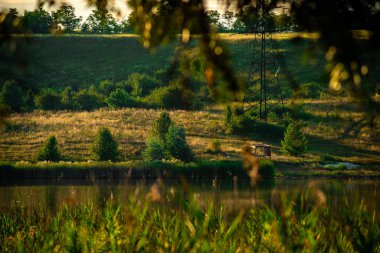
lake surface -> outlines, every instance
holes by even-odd
[[[280,200],[282,195],[293,199],[297,194],[308,192],[311,199],[317,203],[324,202],[338,210],[347,202],[351,205],[358,205],[362,200],[369,210],[380,211],[380,180],[369,180],[359,179],[353,180],[321,179],[278,179],[274,182],[261,184],[255,187],[250,186],[248,182],[239,182],[231,177],[231,180],[217,181],[209,180],[194,182],[188,182],[184,180],[167,181],[157,180],[153,181],[135,180],[124,180],[120,181],[100,180],[95,182],[68,180],[55,181],[37,180],[8,182],[0,181],[0,212],[5,212],[15,206],[25,206],[35,208],[45,208],[53,212],[64,205],[76,205],[82,203],[91,203],[96,207],[102,208],[109,199],[116,199],[123,203],[127,203],[130,198],[134,196],[143,202],[148,198],[174,208],[182,199],[193,198],[202,206],[212,204],[222,206],[227,211],[237,211],[241,209],[248,209],[260,206],[275,206]]]

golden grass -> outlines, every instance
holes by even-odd
[[[254,137],[225,134],[223,125],[224,111],[224,105],[215,106],[201,111],[185,111],[181,110],[169,111],[170,115],[175,123],[185,127],[189,144],[198,158],[207,159],[238,159],[240,155],[240,150],[246,142],[256,143],[256,140],[267,141],[274,146],[273,159],[280,161],[287,161],[296,162],[304,160],[311,161],[318,161],[320,154],[334,155],[348,161],[363,162],[380,162],[380,144],[369,137],[370,130],[365,128],[358,132],[342,136],[345,130],[364,116],[346,101],[325,101],[309,100],[304,102],[305,111],[311,118],[306,120],[307,125],[303,130],[309,137],[309,154],[301,158],[282,155],[279,150],[281,140],[266,139],[260,136]],[[118,142],[122,160],[140,159],[140,155],[145,146],[145,140],[149,135],[152,123],[161,112],[160,110],[127,108],[118,110],[103,109],[92,112],[75,112],[61,111],[57,112],[35,111],[31,113],[13,114],[7,119],[7,126],[0,135],[0,160],[16,161],[25,160],[33,160],[38,150],[49,135],[56,135],[63,154],[67,159],[83,161],[92,159],[89,147],[99,127],[109,127]],[[209,144],[214,138],[221,141],[222,154],[212,154],[207,152]]]

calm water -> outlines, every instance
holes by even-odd
[[[109,198],[118,199],[123,203],[127,202],[130,197],[135,195],[142,200],[150,198],[166,204],[172,206],[187,197],[195,198],[202,207],[210,203],[223,206],[225,210],[230,211],[238,210],[242,208],[247,209],[262,205],[274,206],[284,194],[290,198],[298,193],[308,192],[317,199],[321,199],[338,210],[347,199],[350,205],[358,204],[362,200],[370,210],[380,211],[380,180],[349,180],[315,179],[300,180],[296,179],[285,179],[277,180],[273,183],[260,185],[253,188],[247,183],[231,180],[216,182],[211,180],[199,182],[167,181],[98,181],[94,182],[72,181],[46,181],[0,182],[0,212],[5,212],[16,205],[24,205],[31,207],[47,208],[52,211],[64,205],[74,205],[82,203],[92,203],[97,207],[102,207]]]

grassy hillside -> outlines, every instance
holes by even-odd
[[[274,47],[282,53],[281,70],[281,82],[284,92],[291,94],[289,79],[284,77],[286,71],[299,85],[306,84],[314,88],[314,100],[298,101],[304,102],[302,119],[306,124],[305,131],[309,139],[308,155],[301,158],[283,156],[279,151],[280,142],[283,137],[283,129],[274,123],[268,127],[264,127],[260,133],[252,131],[248,134],[226,135],[223,122],[225,105],[213,105],[201,111],[186,111],[174,110],[170,112],[174,121],[186,128],[190,145],[194,150],[197,157],[203,159],[239,159],[241,147],[247,142],[265,142],[274,145],[275,159],[279,161],[318,161],[327,154],[346,161],[366,163],[380,162],[380,145],[375,130],[364,129],[356,131],[349,128],[363,118],[363,113],[347,99],[327,98],[319,99],[319,90],[327,88],[327,80],[324,74],[324,53],[317,49],[315,57],[309,58],[310,51],[304,49],[314,46],[313,42],[316,35],[310,34],[275,34],[274,39]],[[129,35],[115,36],[53,36],[32,36],[31,43],[25,45],[22,51],[27,64],[25,69],[0,63],[0,83],[16,76],[22,79],[28,84],[35,87],[47,87],[62,88],[68,86],[76,88],[87,87],[107,79],[117,82],[126,80],[131,73],[144,73],[151,74],[158,70],[167,70],[175,54],[176,45],[167,45],[150,52],[141,46],[136,36]],[[160,112],[156,110],[127,108],[119,110],[111,110],[105,109],[92,112],[42,111],[11,115],[0,137],[0,160],[33,160],[38,149],[49,135],[56,135],[66,159],[84,161],[91,159],[89,146],[98,128],[105,125],[112,130],[120,144],[122,160],[140,159],[151,124]],[[235,70],[240,75],[247,74],[251,59],[248,48],[252,40],[252,35],[239,35],[225,34],[221,37],[230,48]],[[219,139],[222,143],[222,154],[213,154],[206,151],[213,139]],[[371,70],[370,73],[380,73]]]
[[[239,159],[241,149],[246,142],[254,144],[264,142],[274,146],[274,157],[275,161],[298,162],[318,162],[326,155],[332,155],[334,159],[362,163],[380,163],[380,146],[376,136],[370,136],[369,128],[358,132],[352,131],[345,132],[363,116],[354,106],[349,105],[348,101],[316,100],[312,101],[304,101],[305,131],[309,139],[308,154],[302,157],[283,156],[279,150],[283,129],[273,131],[276,127],[273,123],[260,132],[245,134],[224,134],[224,106],[215,106],[198,112],[176,110],[170,111],[170,115],[176,123],[185,127],[189,143],[198,158],[205,159]],[[145,139],[149,135],[152,124],[159,114],[160,110],[134,109],[128,108],[119,110],[113,110],[103,109],[92,112],[70,112],[62,111],[58,112],[36,111],[32,113],[16,114],[11,115],[5,128],[0,136],[0,160],[9,160],[13,161],[26,160],[33,160],[38,150],[49,135],[55,135],[58,139],[63,154],[67,159],[83,161],[92,159],[89,147],[99,127],[105,126],[109,127],[120,144],[121,160],[141,159],[141,152],[145,147]],[[207,151],[213,139],[221,140],[222,153],[212,154]]]
[[[91,35],[68,35],[62,36],[42,35],[32,37],[29,43],[23,45],[20,55],[26,60],[26,68],[21,69],[16,65],[10,65],[5,62],[0,62],[0,83],[16,77],[24,81],[27,85],[37,87],[87,87],[92,84],[97,84],[103,80],[111,80],[116,82],[126,80],[130,74],[138,72],[150,74],[158,70],[167,70],[170,65],[175,54],[176,44],[171,44],[158,48],[151,53],[142,47],[136,36],[130,35],[113,36]],[[300,84],[313,82],[325,86],[326,82],[323,78],[323,53],[319,53],[313,61],[308,62],[306,58],[307,54],[302,53],[312,42],[315,36],[302,34],[276,34],[274,38],[274,48],[283,54],[285,62],[281,62],[282,69],[288,68],[294,79]],[[231,54],[235,71],[241,74],[247,73],[249,69],[251,58],[249,45],[252,40],[252,35],[221,34],[222,38],[229,47]],[[288,90],[287,78],[282,79],[284,89]],[[301,39],[296,40],[299,35]]]

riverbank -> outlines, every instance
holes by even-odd
[[[220,160],[218,161],[202,161],[190,163],[185,163],[177,161],[149,161],[105,162],[94,161],[82,162],[40,162],[36,163],[26,162],[4,162],[0,163],[0,177],[2,180],[13,179],[30,179],[34,178],[45,179],[116,179],[130,178],[135,179],[177,178],[180,176],[190,179],[208,179],[212,178],[231,179],[235,176],[241,179],[248,179],[247,172],[243,169],[241,160]],[[280,178],[380,178],[380,164],[368,164],[349,169],[343,166],[332,167],[321,163],[305,163],[273,162],[276,169],[275,177]]]

